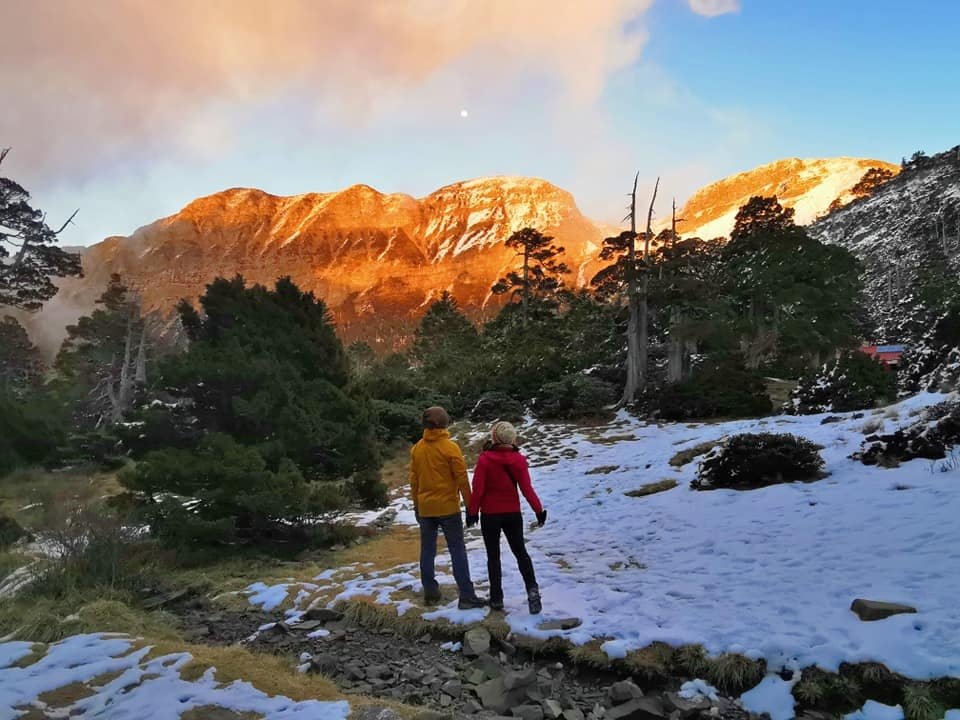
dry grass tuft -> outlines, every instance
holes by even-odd
[[[672,489],[678,486],[678,482],[674,479],[664,479],[657,482],[644,485],[637,489],[625,492],[625,495],[629,497],[643,497]]]
[[[681,467],[693,461],[695,458],[705,454],[711,450],[722,441],[712,441],[704,442],[690,448],[678,452],[670,459],[669,464],[674,467]]]

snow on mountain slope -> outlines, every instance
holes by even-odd
[[[914,295],[913,283],[929,268],[944,264],[955,272],[960,272],[960,145],[945,152],[910,163],[899,175],[881,186],[871,196],[855,201],[812,224],[808,230],[816,239],[846,247],[865,264],[865,279],[871,309],[880,326],[877,340],[894,342],[906,340],[917,331],[923,332],[927,327],[910,327],[911,318],[905,316]]]
[[[845,203],[851,199],[850,190],[871,167],[887,168],[895,173],[899,171],[899,166],[878,160],[841,157],[826,159],[786,159],[767,164],[708,185],[695,193],[677,214],[684,220],[679,225],[680,233],[704,238],[727,237],[732,229],[737,211],[754,195],[768,196],[776,195],[783,205],[795,209],[795,223],[803,225],[809,224],[825,213],[832,202],[838,198]]]
[[[863,425],[876,420],[888,431],[911,422],[919,409],[942,401],[945,396],[928,393],[858,419],[847,413],[838,423],[822,424],[823,416],[775,417],[707,425],[645,425],[625,415],[602,429],[529,424],[523,431],[535,486],[550,514],[548,524],[529,533],[529,545],[544,597],[544,618],[576,616],[584,620],[579,629],[544,633],[535,627],[543,618],[527,615],[523,584],[509,554],[504,555],[507,620],[515,632],[536,636],[562,635],[576,644],[607,637],[602,649],[615,658],[659,640],[674,645],[702,643],[711,653],[736,652],[767,659],[770,671],[816,665],[835,671],[841,662],[878,661],[909,677],[960,676],[960,574],[960,527],[955,520],[960,501],[960,470],[942,472],[927,461],[911,461],[895,469],[868,467],[848,458],[864,441]],[[675,469],[668,462],[680,450],[740,432],[792,432],[821,445],[829,477],[815,483],[778,485],[758,490],[696,492],[689,487],[697,462]],[[392,597],[400,589],[420,591],[415,558],[409,564],[378,573],[349,567],[327,574],[321,592],[332,601],[368,595],[405,613],[416,607],[407,597]],[[870,623],[861,622],[849,607],[856,597],[913,604],[920,612]],[[485,581],[485,558],[479,534],[472,530],[469,543],[471,568],[481,590]],[[475,622],[485,611],[458,612],[455,603],[423,617],[461,622]],[[624,493],[667,477],[680,483],[673,489],[645,497],[628,497]],[[304,609],[315,597],[286,586],[283,593]],[[398,521],[413,522],[408,500],[401,499]]]

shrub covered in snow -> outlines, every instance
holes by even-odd
[[[823,476],[824,462],[820,455],[818,446],[807,440],[790,434],[736,434],[705,457],[698,468],[697,476],[690,485],[695,489],[704,490],[720,488],[748,489],[786,482],[816,480]]]
[[[900,394],[906,395],[921,391],[938,392],[946,392],[956,390],[960,385],[960,308],[954,308],[940,317],[934,325],[915,346],[909,347],[902,358],[899,373]]]
[[[946,458],[950,448],[960,444],[960,402],[954,401],[933,406],[924,411],[915,423],[886,435],[867,437],[861,450],[853,456],[867,465],[879,465],[892,468],[902,462],[918,458],[937,460]]]
[[[483,395],[470,412],[470,419],[476,422],[488,422],[496,420],[502,420],[510,422],[519,422],[523,417],[524,411],[523,406],[518,400],[503,392],[491,392]]]
[[[533,402],[533,410],[537,417],[547,419],[575,419],[601,416],[608,413],[608,408],[617,400],[617,390],[612,384],[590,375],[574,374],[555,382],[544,385]]]
[[[791,395],[791,399],[783,409],[790,414],[815,414],[827,412],[846,412],[874,407],[878,401],[888,401],[894,399],[896,392],[895,376],[878,361],[859,351],[850,351],[805,376]]]
[[[748,417],[765,415],[773,409],[763,380],[745,369],[734,357],[722,362],[707,362],[696,370],[690,379],[664,387],[659,393],[651,398],[647,406],[662,419],[680,421],[719,417]]]

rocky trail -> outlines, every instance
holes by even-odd
[[[689,686],[681,688],[646,687],[616,667],[602,670],[578,665],[545,650],[536,654],[494,637],[481,626],[466,629],[460,641],[451,641],[448,628],[412,637],[389,627],[363,627],[347,620],[341,612],[324,608],[312,609],[296,624],[286,624],[279,615],[255,611],[224,611],[195,596],[166,608],[180,618],[187,638],[210,645],[242,643],[256,651],[281,655],[299,663],[301,672],[318,672],[333,680],[346,694],[364,695],[423,708],[418,718],[513,716],[529,720],[749,720],[764,717],[750,714],[734,701],[720,696],[708,697]],[[373,712],[366,707],[362,717],[390,720],[396,713],[386,707]]]

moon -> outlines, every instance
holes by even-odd
[[[469,114],[468,110],[465,109],[461,109],[459,113],[461,118],[466,118],[470,115]]]

